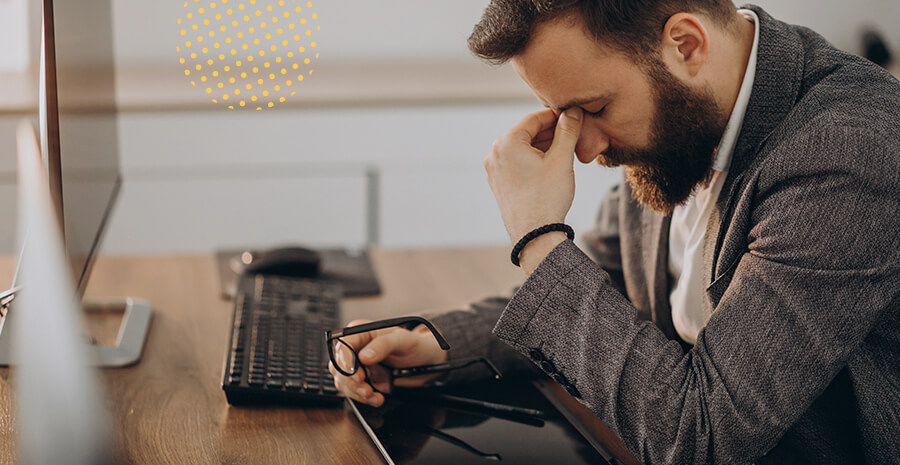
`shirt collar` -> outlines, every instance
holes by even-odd
[[[738,96],[724,132],[717,149],[713,167],[715,171],[728,171],[738,135],[739,135],[750,98],[756,72],[758,47],[760,31],[760,21],[758,16],[754,11],[747,9],[741,9],[737,12],[748,16],[753,22],[756,29],[751,52]]]

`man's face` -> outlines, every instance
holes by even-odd
[[[624,165],[629,183],[637,200],[660,212],[668,214],[676,206],[686,201],[694,188],[709,179],[715,147],[725,129],[727,117],[716,104],[709,90],[693,90],[670,73],[661,62],[641,67],[623,53],[604,48],[569,21],[561,20],[540,25],[525,52],[511,59],[516,71],[543,103],[558,114],[570,107],[579,107],[585,112],[581,132],[575,151],[577,158],[583,163],[594,161],[606,166]]]

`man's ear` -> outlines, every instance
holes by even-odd
[[[693,14],[685,13],[678,13],[669,18],[664,27],[660,49],[663,62],[667,64],[674,75],[686,80],[697,76],[709,57],[709,35],[701,19]]]

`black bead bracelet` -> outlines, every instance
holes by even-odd
[[[554,231],[560,231],[565,232],[569,240],[574,240],[574,231],[572,227],[563,223],[556,223],[552,224],[548,224],[535,229],[528,233],[518,241],[512,250],[510,258],[512,263],[516,266],[520,266],[519,256],[521,252],[529,242],[541,235]]]

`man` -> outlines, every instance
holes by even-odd
[[[603,201],[596,228],[582,239],[593,260],[557,229],[516,246],[514,255],[528,277],[510,300],[494,299],[432,318],[453,347],[450,359],[485,354],[505,371],[525,368],[504,343],[539,366],[617,432],[636,457],[646,463],[898,463],[900,454],[900,83],[873,64],[836,50],[813,31],[779,22],[757,7],[737,11],[729,0],[566,1],[493,0],[468,41],[472,51],[494,64],[508,61],[548,109],[528,116],[496,142],[484,166],[513,243],[537,228],[563,222],[574,195],[573,152],[580,162],[624,167],[626,180]],[[368,333],[352,341],[364,365],[408,366],[447,360],[436,344],[419,328]],[[385,400],[357,375],[336,377],[336,383],[348,396],[377,406]]]

